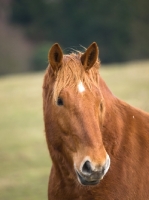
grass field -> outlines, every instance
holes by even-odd
[[[22,75],[1,77],[0,80],[0,200],[42,200],[47,199],[47,192],[48,178],[51,164],[48,152],[44,135],[43,119],[42,114],[42,85],[43,73],[38,73],[34,74],[28,74]],[[130,63],[123,64],[120,68],[119,65],[114,65],[110,67],[101,68],[101,75],[115,95],[132,105],[149,112],[149,61],[144,62]]]

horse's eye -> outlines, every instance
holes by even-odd
[[[59,96],[57,100],[57,105],[62,106],[63,105],[63,101]]]

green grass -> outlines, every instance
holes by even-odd
[[[48,178],[51,164],[47,148],[44,134],[44,130],[42,112],[42,85],[43,73],[38,73],[32,74],[1,77],[0,80],[0,200],[7,200],[12,199],[19,200],[41,200],[47,199],[47,192]],[[120,68],[119,65],[113,65],[113,67],[101,68],[101,75],[104,79],[114,94],[134,106],[136,106],[146,111],[149,111],[149,62],[140,62],[136,63],[123,64]]]
[[[0,79],[0,148],[0,199],[5,200],[9,199],[22,200],[47,199],[47,191],[48,177],[50,169],[50,161],[44,135],[44,131],[42,113],[42,80],[43,74],[31,74],[29,75],[25,75],[5,77]]]
[[[130,104],[143,110],[149,112],[149,61],[139,62],[140,61],[137,62],[127,63],[119,65],[110,65],[110,67],[106,69],[101,67],[101,75],[102,77],[105,81],[110,89],[114,94],[116,96]]]

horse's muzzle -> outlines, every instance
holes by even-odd
[[[104,176],[107,172],[110,166],[110,160],[109,156],[108,156],[104,165],[97,168],[93,168],[93,167],[90,161],[85,161],[85,163],[83,165],[82,170],[79,170],[79,171],[75,169],[77,176],[79,182],[83,185],[95,185],[99,183],[101,179],[103,179]]]

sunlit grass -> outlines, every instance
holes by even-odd
[[[50,161],[44,135],[44,131],[42,113],[42,80],[43,74],[32,74],[28,75],[24,75],[5,77],[0,79],[0,129],[0,158],[1,162],[0,167],[0,199],[5,200],[10,199],[21,200],[47,199],[47,191],[48,177],[50,169]]]
[[[12,199],[19,200],[41,200],[47,199],[47,194],[48,178],[51,164],[45,140],[42,112],[42,85],[43,73],[38,73],[34,74],[30,74],[13,76],[0,77],[0,81],[0,200],[7,200]],[[113,67],[108,67],[104,68],[101,64],[101,69],[100,71],[101,75],[111,90],[115,95],[133,105],[146,111],[149,111],[149,62],[139,62],[137,63],[133,63],[123,64],[123,66],[117,65],[113,65]]]
[[[116,96],[134,106],[149,112],[149,62],[147,61],[141,62],[137,61],[139,62],[126,63],[119,65],[111,65],[107,68],[103,68],[101,64],[101,75],[107,84],[110,89],[114,94]]]

